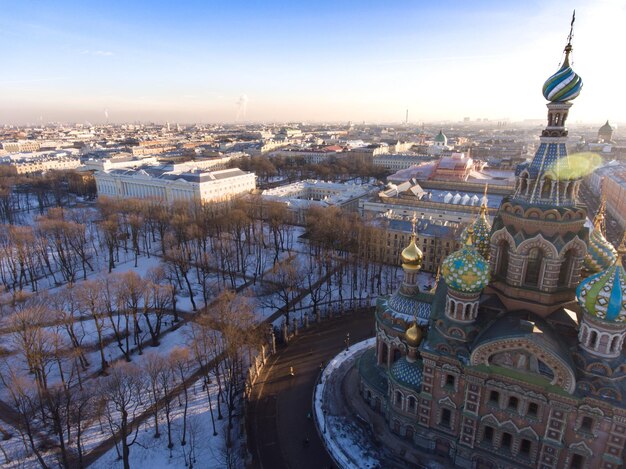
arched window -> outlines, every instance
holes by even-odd
[[[546,199],[550,198],[551,194],[552,186],[552,179],[548,178],[544,178],[541,193],[541,198]]]
[[[498,250],[499,254],[498,259],[498,264],[496,270],[496,275],[501,278],[506,279],[507,275],[509,260],[509,245],[507,241],[503,241],[499,243]]]
[[[560,267],[558,285],[560,287],[569,287],[570,285],[571,275],[573,267],[574,261],[574,254],[572,248],[565,253]]]
[[[578,183],[572,182],[570,182],[567,188],[567,198],[571,199],[574,197],[576,185]]]
[[[416,405],[416,400],[414,396],[410,396],[408,402],[408,407],[410,411],[415,411]]]
[[[464,319],[470,319],[471,317],[471,312],[472,304],[466,304],[465,306],[465,310]]]
[[[402,402],[402,394],[398,391],[396,391],[395,396],[395,404],[398,406],[400,406]]]
[[[540,269],[541,271],[543,253],[541,249],[537,247],[529,249],[527,260],[528,258],[524,282],[527,286],[538,287],[540,276]]]
[[[593,329],[590,333],[589,338],[589,347],[595,349],[597,344],[598,339],[598,335],[596,331],[594,330]]]
[[[528,179],[526,174],[520,176],[519,192],[522,196],[526,193],[528,186]]]
[[[393,354],[393,361],[394,363],[401,358],[401,353],[399,349],[394,349]]]
[[[385,365],[387,364],[388,356],[388,347],[386,343],[383,343],[382,348],[382,350],[380,362]]]
[[[456,302],[452,300],[449,300],[449,312],[450,316],[454,316],[456,306]]]
[[[619,336],[614,336],[611,341],[610,350],[612,352],[618,351],[617,350],[617,348],[619,340]]]

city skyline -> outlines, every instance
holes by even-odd
[[[402,2],[382,5],[344,2],[339,6],[321,2],[314,7],[278,2],[250,5],[239,3],[205,5],[191,1],[174,7],[162,1],[96,6],[79,3],[8,5],[0,22],[0,35],[8,46],[4,58],[9,67],[0,82],[0,124],[18,124],[54,121],[99,123],[136,121],[207,122],[309,121],[402,122],[408,109],[410,122],[445,120],[458,121],[464,117],[519,120],[543,118],[541,86],[564,58],[555,52],[564,47],[572,8],[576,8],[573,67],[586,83],[570,122],[623,122],[626,99],[609,86],[612,77],[620,76],[625,66],[614,57],[620,46],[619,27],[626,18],[626,5],[616,0],[587,1],[574,5],[564,0],[518,5],[513,2],[449,2],[425,6]]]

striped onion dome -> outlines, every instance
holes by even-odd
[[[543,95],[548,101],[555,102],[565,102],[573,100],[579,95],[583,85],[582,79],[574,72],[569,63],[569,54],[571,50],[569,43],[566,49],[566,55],[562,66],[557,72],[547,79],[543,86]]]
[[[473,230],[471,224],[468,228],[468,236],[466,240],[466,244],[459,250],[449,255],[444,261],[442,265],[442,274],[446,282],[449,287],[460,292],[469,293],[477,293],[483,290],[489,281],[489,264],[473,245]]]
[[[578,287],[576,292],[578,301],[582,308],[586,313],[606,321],[626,323],[626,272],[622,264],[622,252],[620,252],[613,264],[608,268],[585,279]]]
[[[584,259],[584,268],[591,273],[596,273],[608,268],[614,263],[617,256],[617,252],[611,243],[607,240],[599,229],[595,228],[591,231],[589,238],[587,253]]]

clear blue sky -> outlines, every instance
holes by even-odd
[[[571,113],[571,121],[626,121],[624,93],[615,92],[626,74],[623,58],[626,40],[620,30],[626,22],[626,1],[602,0],[490,1],[265,1],[32,1],[3,1],[0,18],[1,63],[0,86],[0,124],[57,120],[103,122],[105,108],[111,121],[157,120],[175,122],[233,121],[245,101],[247,120],[371,121],[388,122],[402,120],[408,107],[411,121],[459,119],[465,116],[519,119],[544,117],[541,83],[558,68],[568,31],[572,7],[577,9],[574,45],[574,69],[582,76],[585,86]]]

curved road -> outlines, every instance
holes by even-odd
[[[264,469],[322,469],[334,466],[317,434],[313,420],[306,418],[311,411],[312,393],[320,371],[320,363],[326,363],[345,347],[346,333],[350,333],[350,342],[355,343],[373,336],[374,332],[373,309],[366,312],[353,313],[348,316],[326,320],[319,326],[312,326],[309,330],[303,331],[286,346],[279,348],[276,355],[270,358],[261,376],[255,385],[248,407],[247,419],[249,448],[253,456],[253,467]],[[294,368],[294,376],[290,376],[290,367]],[[308,445],[304,445],[305,438],[309,439]]]

